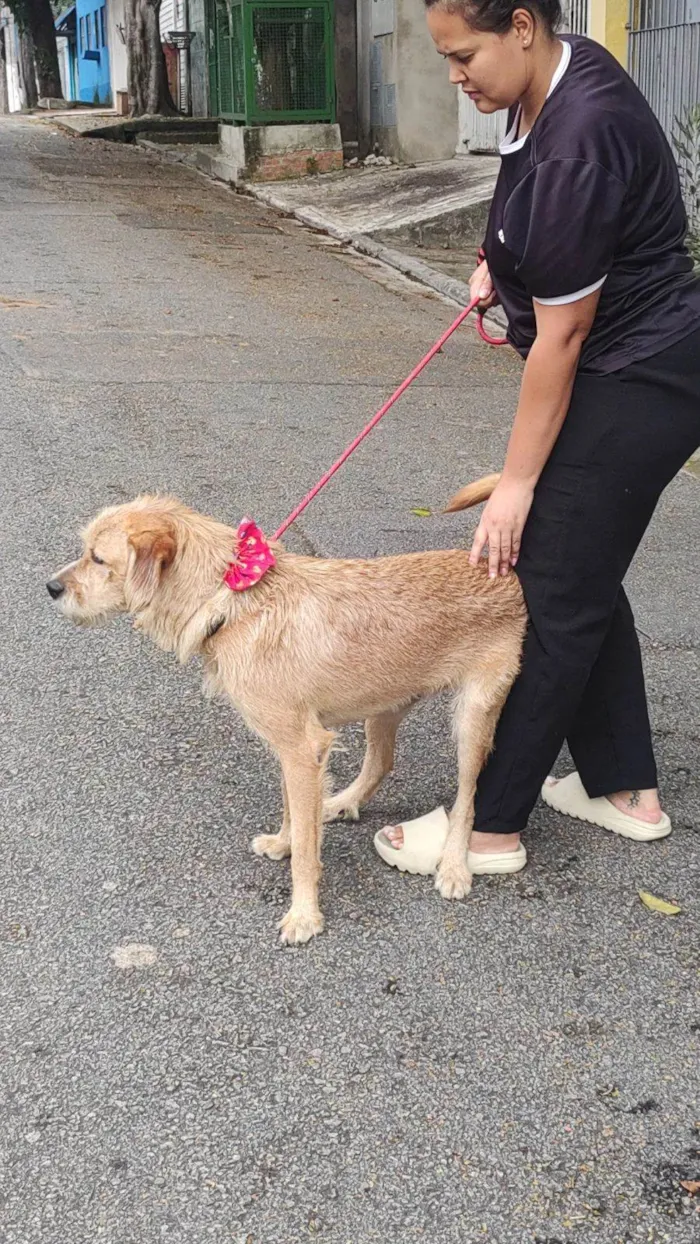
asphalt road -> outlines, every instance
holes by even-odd
[[[321,895],[328,931],[303,950],[279,948],[274,927],[289,899],[288,867],[252,857],[248,841],[279,817],[277,776],[269,757],[225,705],[202,698],[196,665],[183,670],[122,623],[97,631],[76,631],[51,608],[43,583],[76,549],[78,527],[102,505],[160,487],[232,522],[249,512],[268,530],[281,518],[452,318],[452,307],[250,201],[134,149],[65,137],[46,123],[0,119],[0,400],[3,573],[0,577],[2,887],[0,891],[0,1240],[9,1244],[204,1244],[208,1241],[285,1244],[311,1239],[343,1244],[697,1243],[700,1200],[681,1184],[700,1180],[700,872],[697,555],[699,481],[684,473],[670,487],[629,580],[644,646],[665,803],[676,824],[671,839],[637,846],[537,809],[527,839],[531,862],[520,878],[478,879],[468,902],[447,905],[424,879],[400,876],[379,862],[370,843],[375,828],[451,798],[455,770],[444,704],[427,706],[405,725],[397,770],[359,826],[329,828]],[[459,485],[500,463],[517,387],[518,363],[507,351],[491,352],[466,330],[444,353],[305,517],[289,546],[335,556],[404,550],[464,541],[474,519],[415,518],[412,506],[437,507]],[[333,768],[341,782],[359,766],[361,734],[351,730]],[[680,904],[679,917],[654,916],[638,901],[640,887]],[[124,967],[124,947],[150,946],[144,967]]]

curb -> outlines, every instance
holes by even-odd
[[[447,300],[461,307],[467,306],[471,298],[469,286],[458,279],[445,275],[420,260],[377,242],[370,236],[345,230],[334,224],[313,208],[291,208],[271,190],[246,182],[231,183],[237,191],[248,194],[285,215],[293,217],[305,226],[325,233],[357,251],[391,267],[417,282],[434,290]],[[507,328],[507,320],[501,308],[492,308],[484,319],[487,329],[490,321],[493,328],[501,331]]]

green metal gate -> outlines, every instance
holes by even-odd
[[[208,0],[210,106],[213,115],[248,125],[335,120],[335,98],[332,0],[308,0],[307,4],[287,3],[282,0]]]

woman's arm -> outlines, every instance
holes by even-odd
[[[538,334],[525,363],[518,405],[501,479],[485,508],[475,535],[470,557],[471,564],[475,565],[488,544],[489,575],[505,574],[517,562],[522,532],[531,506],[535,485],[556,441],[567,412],[582,348],[592,326],[601,293],[600,289],[575,302],[552,306],[533,302]]]

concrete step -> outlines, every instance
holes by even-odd
[[[118,118],[113,115],[98,117],[72,117],[63,113],[59,123],[64,128],[88,137],[97,137],[119,142],[134,143],[141,136],[146,137],[153,142],[167,145],[218,144],[218,120],[209,118],[171,117]]]
[[[202,171],[212,177],[230,184],[236,181],[238,170],[236,163],[222,154],[221,149],[218,147],[213,150],[198,148],[195,154],[195,165]]]
[[[491,199],[500,163],[496,156],[466,156],[439,163],[418,166],[346,171],[318,178],[278,183],[275,190],[279,205],[292,213],[303,210],[305,218],[319,227],[348,234],[387,235],[387,244],[394,244],[406,230],[406,237],[416,227],[443,217],[446,231],[462,232],[465,241],[480,229]],[[394,242],[388,242],[389,230]],[[412,242],[421,240],[415,235]]]

